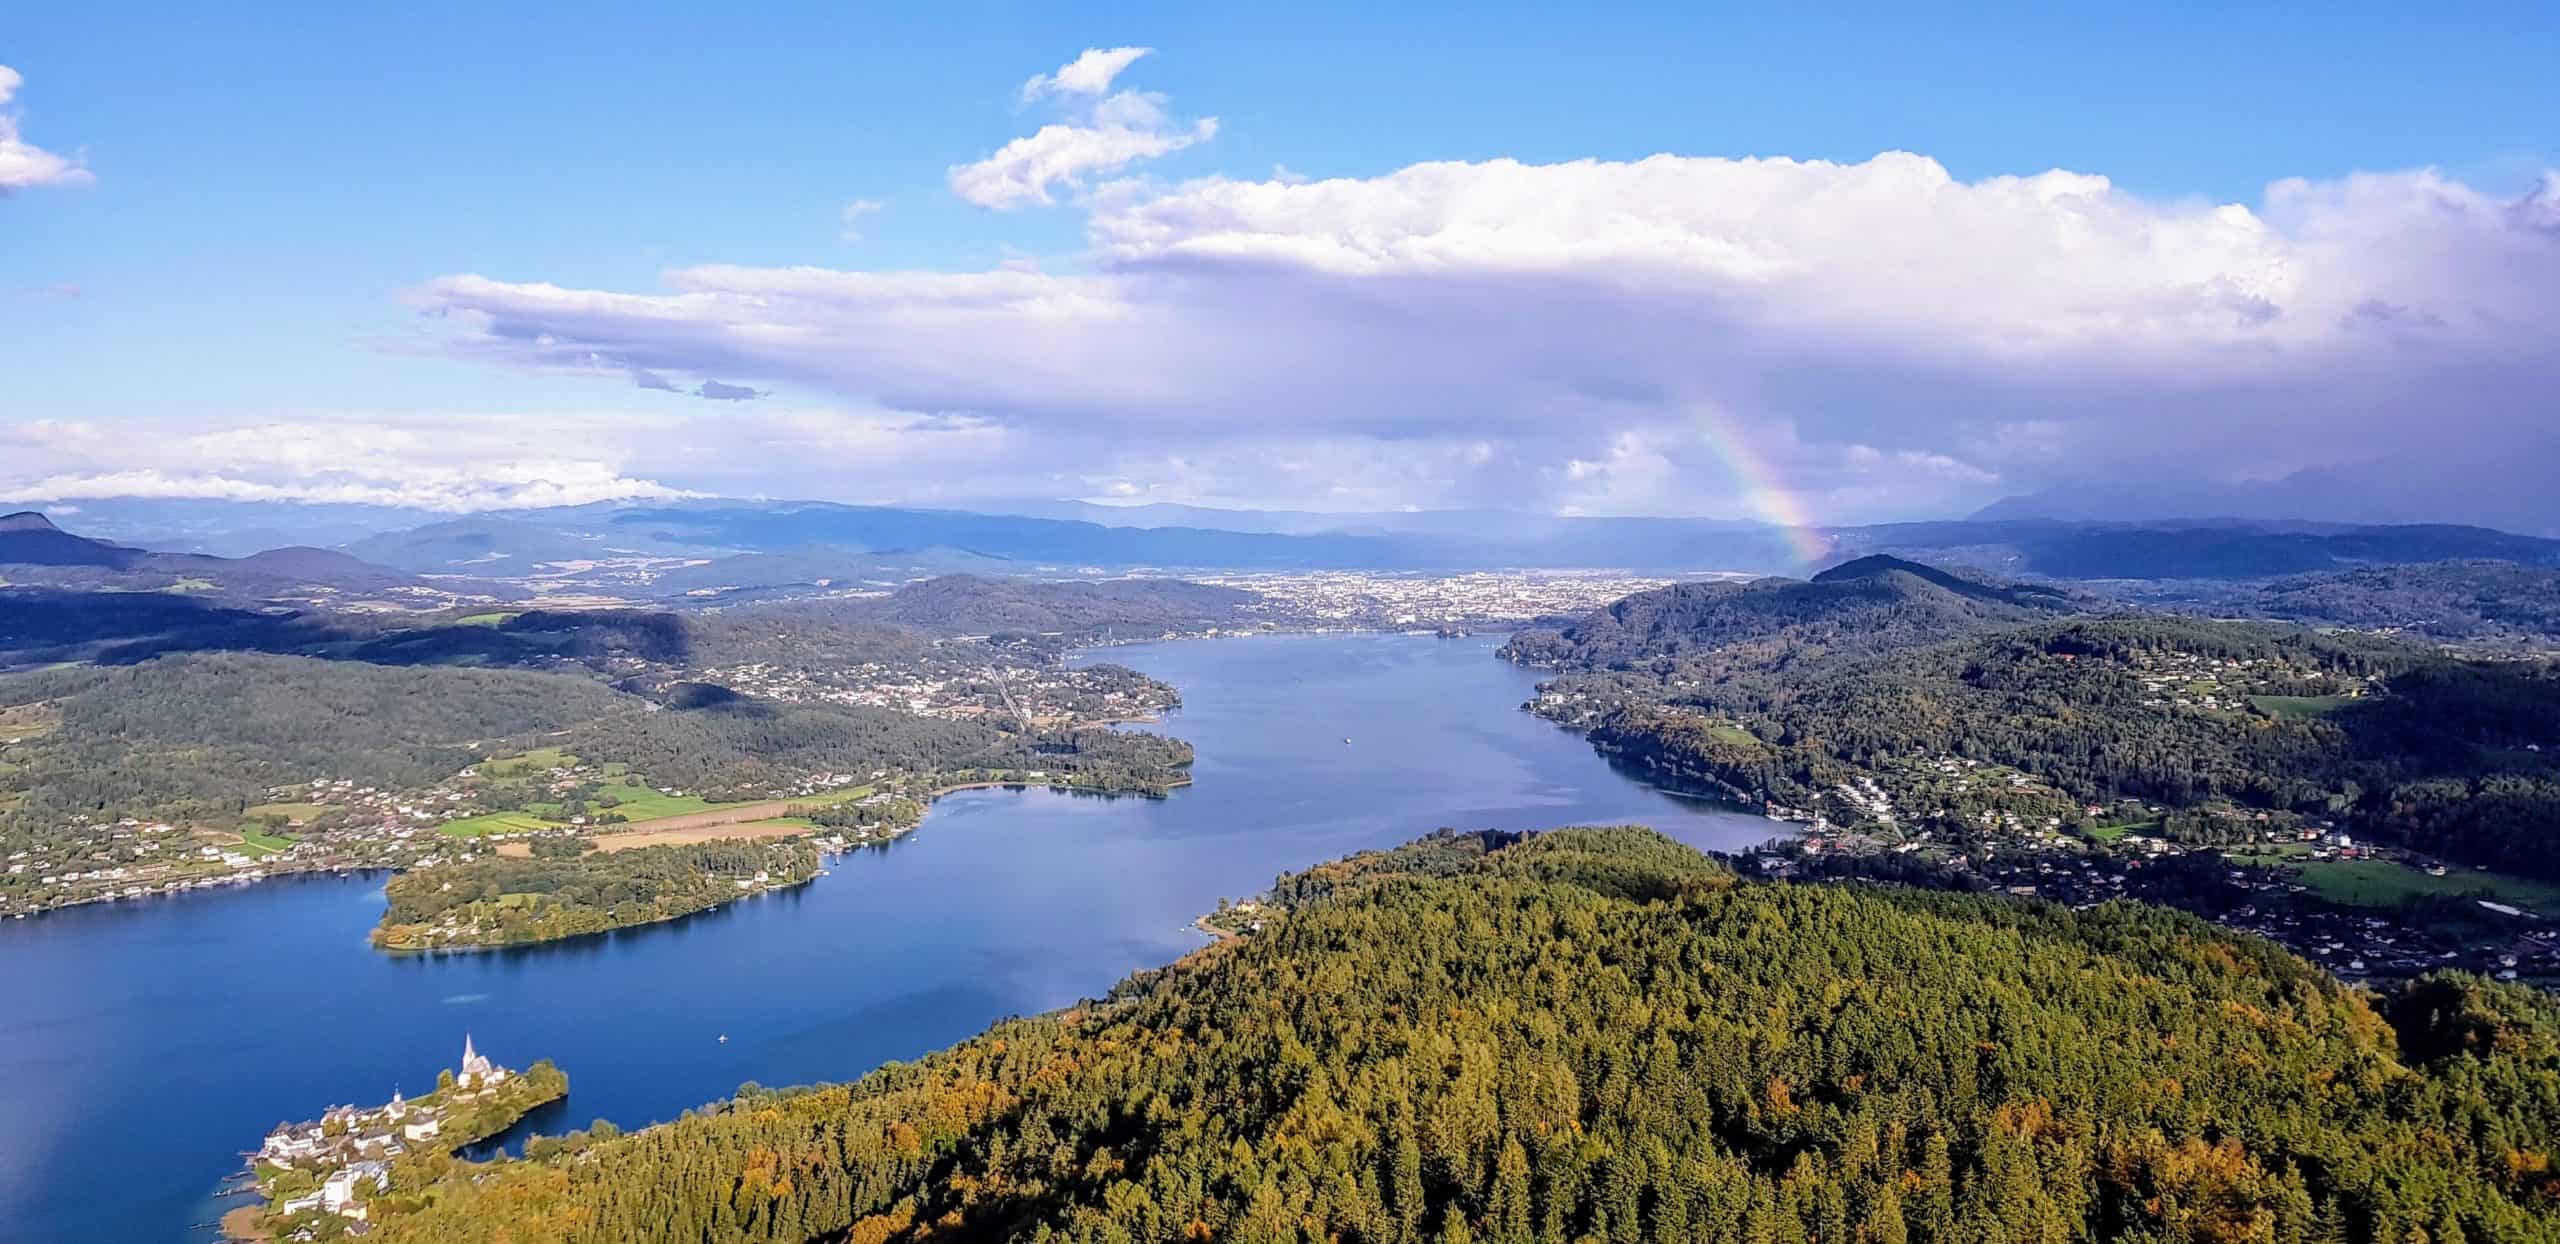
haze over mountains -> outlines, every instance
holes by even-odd
[[[132,547],[63,531],[40,512],[26,511],[0,517],[0,566],[9,568],[0,583],[88,589],[199,592],[268,597],[315,591],[339,594],[409,596],[417,605],[441,601],[451,591],[411,574],[374,564],[342,551],[302,546],[271,548],[237,558]],[[492,583],[479,589],[503,596],[518,596],[522,593]]]
[[[640,506],[601,505],[411,520],[410,512],[191,503],[161,509],[140,502],[70,515],[75,525],[117,541],[70,534],[30,511],[0,530],[0,566],[49,567],[10,575],[19,585],[173,587],[202,578],[238,595],[288,595],[298,587],[395,599],[450,595],[506,600],[532,594],[735,601],[791,590],[871,591],[944,574],[1048,577],[1134,571],[1288,571],[1445,572],[1516,568],[1634,569],[1676,576],[1719,572],[1804,576],[1835,561],[1876,554],[1973,567],[1999,576],[2075,580],[2244,580],[2453,559],[2491,559],[2526,566],[2560,566],[2560,540],[2451,525],[2360,526],[2234,519],[2142,524],[2025,520],[1908,523],[1802,530],[1716,520],[1556,517],[1489,511],[1344,514],[1226,512],[1150,505],[1125,513],[1073,502],[1049,507],[1056,516],[802,502],[707,500]],[[345,536],[334,549],[295,543],[250,552],[248,539]],[[153,550],[218,547],[243,556]]]

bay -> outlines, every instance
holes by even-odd
[[[1518,710],[1536,677],[1492,658],[1493,639],[1314,634],[1174,642],[1107,649],[1080,658],[1125,663],[1180,687],[1186,704],[1157,728],[1195,744],[1194,784],[1162,800],[1000,790],[962,792],[938,801],[917,833],[891,847],[844,856],[817,883],[676,922],[545,947],[469,955],[386,957],[364,942],[382,907],[381,876],[313,877],[63,912],[0,926],[0,1238],[55,1241],[206,1240],[222,1206],[211,1194],[269,1127],[340,1104],[428,1090],[469,1034],[481,1051],[510,1066],[550,1057],[570,1074],[571,1097],[528,1120],[529,1128],[560,1132],[605,1117],[627,1128],[669,1118],[754,1080],[771,1086],[848,1078],[969,1036],[997,1018],[1064,1007],[1204,943],[1189,923],[1221,898],[1256,894],[1279,872],[1448,827],[1508,829],[1639,821],[1711,850],[1748,847],[1779,828],[1757,816],[1652,790],[1614,771],[1581,739]]]

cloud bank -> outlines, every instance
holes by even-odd
[[[0,500],[28,505],[113,497],[188,498],[403,506],[451,512],[673,498],[685,491],[627,473],[629,449],[580,454],[561,446],[621,446],[648,430],[629,417],[541,417],[443,415],[402,420],[244,420],[207,424],[198,420],[40,421],[0,426]]]
[[[1827,522],[1940,513],[2091,470],[2240,479],[2457,445],[2507,455],[2544,443],[2560,366],[2560,174],[2523,196],[2497,196],[2427,170],[2274,183],[2256,204],[2145,200],[2081,171],[1960,181],[1927,156],[1892,151],[1858,163],[1662,156],[1632,162],[1436,162],[1363,179],[1204,180],[1168,188],[1107,185],[1088,202],[1089,253],[1076,270],[885,271],[707,266],[673,270],[660,290],[626,292],[450,275],[415,291],[447,352],[516,366],[669,370],[796,386],[884,407],[982,418],[1140,495],[1250,502],[1505,503],[1593,512],[1804,513]],[[1022,174],[995,201],[1040,200],[1065,174]]]
[[[93,176],[76,161],[31,144],[22,139],[18,117],[6,110],[25,78],[10,66],[0,65],[0,196],[33,187],[78,185],[92,182]]]
[[[955,198],[998,213],[1066,203],[1082,220],[1081,250],[975,270],[694,265],[643,288],[576,288],[530,273],[442,275],[409,292],[424,327],[405,347],[495,366],[589,377],[640,414],[232,422],[215,428],[0,424],[0,493],[52,500],[129,493],[382,502],[459,509],[716,492],[938,502],[1009,496],[1081,496],[1317,509],[1503,506],[1571,513],[1657,513],[1839,523],[1949,515],[2013,494],[2101,485],[2119,494],[2227,496],[2185,484],[2298,477],[2343,494],[2340,511],[2560,527],[2542,477],[2560,456],[2560,170],[2506,193],[2423,169],[2277,181],[2246,203],[2147,198],[2086,170],[1960,179],[1927,155],[1892,150],[1858,162],[1661,155],[1635,161],[1425,161],[1372,176],[1154,179],[1144,163],[1211,140],[1217,119],[1177,120],[1165,96],[1130,87],[1150,48],[1093,48],[1020,86],[1017,102],[1049,119],[979,160],[943,170]],[[0,112],[0,188],[86,178],[76,164],[24,144]],[[878,201],[843,208],[850,241]],[[0,68],[0,106],[20,81]]]
[[[664,500],[705,494],[891,501],[985,497],[988,484],[1022,497],[1082,491],[1089,481],[1047,469],[1007,476],[1001,464],[1039,458],[1014,443],[1014,434],[981,421],[826,408],[763,409],[716,413],[550,413],[371,415],[296,419],[53,421],[0,424],[0,504],[49,506],[101,498],[143,497],[381,505],[449,512]]]

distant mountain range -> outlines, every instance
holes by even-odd
[[[1831,531],[1837,550],[1921,553],[2010,575],[2036,575],[2059,579],[2247,579],[2344,569],[2362,565],[2409,563],[2468,558],[2491,558],[2531,565],[2560,565],[2560,541],[2481,528],[2443,525],[2370,526],[2230,520],[2177,521],[2139,524],[2036,520],[1888,524]]]
[[[262,596],[311,589],[363,594],[441,592],[505,599],[511,594],[731,603],[782,596],[876,592],[943,574],[1062,578],[1143,570],[1444,572],[1517,568],[1624,568],[1681,577],[1717,572],[1806,576],[1824,562],[1876,554],[1970,566],[2008,578],[2241,580],[2453,559],[2494,559],[2532,566],[2560,566],[2560,540],[2448,525],[2371,526],[2231,519],[2127,523],[2031,519],[1884,524],[1793,532],[1763,524],[1676,518],[1573,518],[1490,511],[1348,514],[1250,513],[1153,506],[1124,513],[1082,503],[1018,504],[1078,517],[801,502],[718,500],[637,506],[603,505],[450,517],[358,535],[331,549],[298,547],[231,558],[164,552],[64,533],[38,515],[14,516],[0,532],[0,564],[51,568],[9,580],[167,587],[205,578],[238,595]],[[184,511],[198,541],[211,542],[207,502]],[[286,515],[259,505],[236,516],[272,531]],[[149,519],[137,502],[120,512],[126,529]]]
[[[2276,478],[2235,483],[2174,477],[2148,471],[2084,480],[1998,501],[1970,516],[1978,520],[2046,519],[2085,522],[2154,522],[2210,516],[2242,521],[2320,521],[2361,524],[2438,524],[2450,520],[2536,535],[2560,536],[2560,506],[2553,503],[2549,485],[2550,463],[2560,460],[2560,434],[2545,434],[2543,446],[2488,456],[2455,446],[2419,461],[2404,457],[2296,471]]]
[[[444,603],[457,595],[491,599],[517,599],[525,593],[504,584],[439,584],[335,550],[305,547],[276,548],[237,558],[148,550],[77,535],[60,529],[42,514],[30,511],[0,516],[0,584],[79,590],[170,591],[233,601],[256,599],[331,600],[348,603],[375,598],[418,606]]]

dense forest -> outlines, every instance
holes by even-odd
[[[2537,662],[2463,662],[2403,645],[2261,625],[2162,618],[2082,619],[1994,630],[1951,641],[1708,680],[1625,672],[1578,685],[1609,707],[1590,727],[1599,746],[1647,766],[1792,803],[1889,759],[1945,755],[2019,767],[2089,804],[2131,797],[2182,808],[2212,802],[2340,818],[2422,850],[2547,878],[2560,876],[2560,673]]]
[[[2412,565],[2366,567],[2337,573],[2284,578],[2236,596],[2208,599],[2212,608],[2326,626],[2401,630],[2432,639],[2467,642],[2506,642],[2545,645],[2560,641],[2560,570],[2495,561],[2457,561]]]
[[[769,842],[726,840],[534,858],[489,857],[400,873],[386,884],[387,909],[372,939],[386,950],[514,945],[576,936],[671,919],[730,901],[746,891],[795,884],[815,876],[820,863],[817,849],[797,837]]]
[[[2086,603],[2031,587],[1981,582],[1872,556],[1804,581],[1685,585],[1630,597],[1561,629],[1522,632],[1503,654],[1568,671],[1546,687],[1540,710],[1586,729],[1599,748],[1668,782],[1799,807],[1886,764],[1946,757],[2014,767],[2056,786],[2074,808],[2131,798],[2188,810],[2206,805],[2334,818],[2421,851],[2547,878],[2560,877],[2560,675],[2547,662],[2467,660],[2384,636],[2326,633],[2259,623],[2078,612]]]
[[[2559,1239],[2560,1017],[2546,998],[2468,977],[2433,976],[2374,999],[2277,949],[2163,909],[2116,903],[2085,912],[1973,896],[1747,883],[1649,830],[1579,830],[1526,838],[1451,836],[1282,881],[1296,907],[1259,934],[1217,946],[1066,1013],[1000,1024],[976,1039],[845,1086],[747,1094],[728,1106],[630,1136],[602,1129],[543,1146],[542,1159],[455,1168],[431,1186],[401,1186],[375,1202],[383,1241],[736,1241],[988,1239],[1127,1241],[2026,1241],[2522,1241]]]
[[[444,778],[497,747],[639,710],[639,702],[588,678],[505,670],[390,666],[251,653],[208,653],[159,658],[134,666],[66,668],[0,678],[0,706],[45,705],[59,724],[0,753],[0,789],[23,792],[7,819],[23,826],[147,809],[163,816],[225,818],[266,800],[269,787],[325,774],[383,787],[420,785]]]

